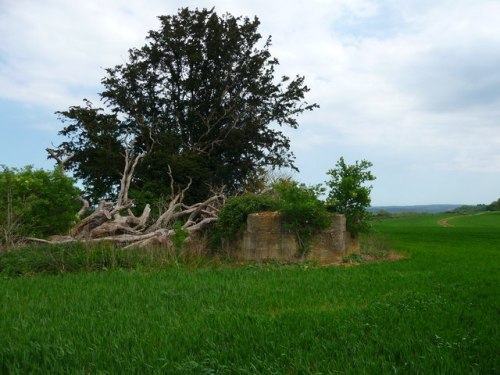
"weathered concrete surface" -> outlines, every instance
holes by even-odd
[[[280,216],[277,212],[262,212],[248,215],[246,230],[243,235],[242,247],[238,256],[240,259],[252,259],[256,260],[265,259],[279,259],[292,260],[298,252],[298,245],[293,234],[285,229]]]
[[[287,230],[278,212],[263,212],[248,215],[247,226],[241,240],[235,242],[236,248],[232,249],[231,254],[234,258],[245,260],[257,260],[272,259],[294,261],[305,259],[316,260],[324,264],[336,262],[344,255],[359,250],[359,244],[351,240],[348,232],[346,232],[345,219],[344,215],[337,215],[332,218],[332,225],[328,228],[315,236],[312,241],[311,249],[305,257],[301,254],[300,247],[295,234]]]

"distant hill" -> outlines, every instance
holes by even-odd
[[[374,213],[378,212],[383,211],[391,213],[405,213],[409,212],[424,213],[437,213],[451,211],[457,208],[463,206],[459,204],[433,204],[431,205],[421,205],[399,206],[376,206],[368,208],[368,211]]]

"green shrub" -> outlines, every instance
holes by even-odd
[[[308,252],[313,235],[331,224],[330,216],[323,204],[317,197],[320,192],[319,187],[308,187],[289,180],[282,180],[272,186],[274,193],[262,194],[263,195],[248,194],[231,198],[226,203],[219,214],[219,219],[215,227],[210,234],[210,244],[212,248],[220,247],[225,240],[231,241],[245,228],[247,216],[252,213],[267,211],[278,211],[283,217],[286,228],[296,234],[302,252]]]
[[[376,179],[369,169],[372,167],[372,163],[365,160],[357,161],[352,165],[346,164],[342,156],[333,168],[326,173],[331,177],[326,183],[330,190],[326,202],[327,205],[331,211],[345,214],[347,230],[354,236],[358,236],[360,232],[368,231],[369,227],[370,213],[366,210],[370,206],[371,200],[370,195],[372,186],[366,184]]]
[[[278,198],[278,210],[284,218],[286,228],[296,234],[302,253],[307,253],[310,249],[312,238],[317,232],[328,227],[331,223],[331,216],[327,211],[323,203],[318,198],[318,194],[322,192],[321,188],[317,186],[313,187],[307,187],[296,182],[287,180],[283,180],[273,185]]]
[[[36,170],[29,166],[22,169],[10,168],[1,166],[0,174],[0,244],[12,245],[24,236],[45,237],[66,232],[76,219],[75,215],[79,208],[80,204],[77,199],[79,193],[78,189],[74,187],[72,179],[67,177],[57,169],[51,172],[43,170]]]
[[[250,194],[240,195],[228,199],[224,206],[219,213],[219,218],[217,223],[211,231],[209,235],[209,241],[210,247],[215,248],[220,247],[224,240],[233,240],[245,227],[248,214],[265,211],[278,211],[278,200],[273,196],[268,194],[262,195]]]

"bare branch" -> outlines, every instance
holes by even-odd
[[[65,164],[71,160],[74,156],[73,154],[67,154],[67,153],[60,150],[50,149],[52,148],[46,148],[46,150],[49,154],[49,156],[53,158],[57,163],[60,170],[64,175],[65,173]],[[67,157],[63,158],[59,155],[65,156]]]
[[[140,217],[135,216],[131,209],[133,202],[127,197],[136,166],[144,154],[134,156],[128,143],[124,155],[125,163],[120,185],[120,190],[116,202],[101,200],[93,213],[79,222],[70,230],[70,236],[64,237],[55,237],[51,240],[46,240],[31,238],[27,240],[43,243],[66,243],[76,241],[80,241],[93,243],[107,241],[123,245],[127,248],[154,245],[171,246],[172,242],[171,237],[176,233],[171,224],[181,219],[184,223],[183,227],[191,235],[216,221],[219,208],[223,203],[225,199],[221,189],[217,192],[212,189],[213,195],[202,202],[188,206],[183,203],[183,199],[192,184],[191,178],[186,186],[176,192],[173,174],[169,165],[167,172],[170,178],[171,198],[166,209],[153,224],[147,227],[151,209],[149,203],[145,207]],[[78,215],[82,215],[91,207],[86,199],[80,198],[83,206]]]
[[[206,218],[201,221],[187,228],[186,228],[190,234],[197,232],[209,225],[217,221],[219,219],[217,218]]]
[[[129,207],[131,203],[128,197],[128,193],[131,183],[135,169],[139,161],[144,157],[144,153],[139,154],[132,158],[129,151],[128,146],[125,150],[125,165],[120,184],[120,189],[116,204],[114,211],[119,211]]]
[[[142,214],[139,218],[135,218],[138,220],[132,224],[136,225],[135,226],[134,229],[137,230],[143,229],[145,226],[149,218],[151,212],[151,208],[149,204],[147,204],[144,209]]]
[[[173,200],[174,190],[174,180],[172,172],[171,167],[172,166],[168,165],[168,169],[167,173],[169,177],[170,181],[170,187],[171,197]]]
[[[169,223],[171,221],[174,214],[177,209],[181,206],[178,202],[180,198],[179,194],[174,197],[173,198],[169,203],[168,209],[162,214],[160,216],[157,220],[147,231],[149,232],[154,231]]]
[[[89,201],[80,196],[78,198],[82,203],[83,206],[82,207],[77,214],[77,217],[80,218],[90,209],[90,206]]]

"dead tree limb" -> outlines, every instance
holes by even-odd
[[[55,237],[51,240],[46,240],[31,238],[27,240],[44,243],[65,243],[80,241],[92,243],[109,242],[128,248],[171,244],[171,237],[177,232],[173,225],[180,221],[183,230],[187,232],[188,238],[217,221],[218,217],[218,211],[225,201],[225,197],[221,190],[215,193],[204,201],[191,205],[187,205],[183,203],[184,198],[192,183],[190,177],[188,184],[182,188],[175,189],[174,179],[170,165],[167,171],[170,181],[171,194],[168,204],[152,224],[150,218],[151,208],[148,203],[140,216],[135,216],[133,212],[134,203],[128,195],[136,167],[146,153],[134,154],[130,145],[125,139],[126,146],[124,154],[124,167],[120,182],[120,189],[115,202],[101,200],[91,215],[79,221],[70,231],[70,236]],[[57,162],[61,169],[64,165],[70,158],[62,159],[56,150],[46,149]],[[86,200],[80,198],[83,206],[78,215],[83,215],[90,206]]]
[[[66,173],[66,163],[68,163],[75,156],[72,154],[68,154],[67,152],[59,150],[52,149],[50,148],[46,148],[46,150],[51,158],[52,158],[56,161],[61,172],[65,175]]]

